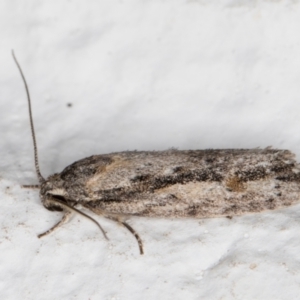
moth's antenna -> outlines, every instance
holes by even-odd
[[[34,158],[36,171],[39,182],[41,183],[45,182],[45,180],[41,174],[40,172],[38,160],[38,153],[34,127],[32,115],[31,102],[28,86],[24,75],[20,66],[16,58],[13,49],[12,51],[12,55],[15,62],[18,68],[24,84],[27,96],[29,113],[31,130],[33,142],[34,150]]]

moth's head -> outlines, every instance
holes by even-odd
[[[66,190],[62,187],[61,181],[58,174],[55,174],[51,176],[41,184],[40,195],[43,204],[46,209],[53,211],[63,211],[63,207],[58,203],[54,200],[58,200],[62,202],[67,202],[66,198],[67,194]]]

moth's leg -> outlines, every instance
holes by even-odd
[[[136,239],[137,240],[141,256],[142,255],[144,254],[143,247],[143,243],[140,237],[137,233],[129,224],[124,221],[121,220],[116,217],[110,216],[105,216],[108,218],[121,224],[126,228],[133,234]]]
[[[41,188],[40,187],[40,185],[22,185],[22,188],[37,189]]]
[[[141,239],[135,230],[128,224],[125,221],[120,223],[124,225],[122,226],[124,226],[133,234],[137,241],[139,246],[140,254],[143,255],[144,253],[143,248],[143,244]]]
[[[61,220],[51,228],[45,232],[41,234],[38,235],[38,239],[39,238],[43,237],[51,233],[56,229],[63,225],[64,224],[68,221],[70,216],[72,213],[70,211],[66,211]]]
[[[137,240],[141,256],[142,255],[144,254],[143,247],[143,243],[140,237],[134,229],[128,224],[124,221],[120,219],[122,218],[115,215],[111,215],[106,212],[106,211],[99,208],[95,208],[90,206],[87,204],[83,204],[84,207],[90,210],[99,215],[101,215],[120,224],[121,224],[131,232]]]

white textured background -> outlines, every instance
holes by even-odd
[[[74,161],[90,155],[126,150],[161,150],[175,147],[179,149],[273,147],[291,149],[300,160],[300,1],[184,0],[137,1],[131,0],[75,1],[1,0],[0,5],[0,197],[1,204],[0,225],[0,299],[82,299],[86,300],[161,299],[298,299],[300,291],[300,205],[284,210],[229,219],[185,220],[171,220],[132,218],[130,222],[144,240],[145,255],[140,257],[135,240],[129,232],[112,222],[96,217],[108,233],[110,241],[105,241],[95,225],[78,216],[54,234],[39,240],[36,235],[46,230],[60,219],[60,214],[47,211],[40,202],[38,192],[22,189],[21,184],[37,183],[34,167],[25,91],[10,52],[13,47],[22,66],[30,87],[40,156],[41,171],[44,177],[59,171]]]

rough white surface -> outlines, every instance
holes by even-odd
[[[140,257],[136,242],[129,232],[112,222],[96,217],[108,233],[110,241],[105,241],[96,226],[78,216],[54,234],[39,240],[37,234],[43,232],[60,219],[60,213],[50,213],[41,205],[37,191],[21,189],[21,184],[37,183],[34,167],[26,99],[23,85],[9,50],[14,49],[30,85],[42,175],[47,176],[62,169],[74,161],[90,155],[125,150],[160,150],[175,147],[180,149],[273,147],[291,149],[300,159],[300,3],[296,1],[220,1],[191,0],[141,1],[133,0],[75,1],[1,0],[0,5],[0,105],[0,196],[1,202],[0,229],[0,299],[131,299],[298,299],[300,290],[300,204],[284,210],[229,219],[185,220],[171,220],[132,218],[130,222],[144,240],[145,255]]]

